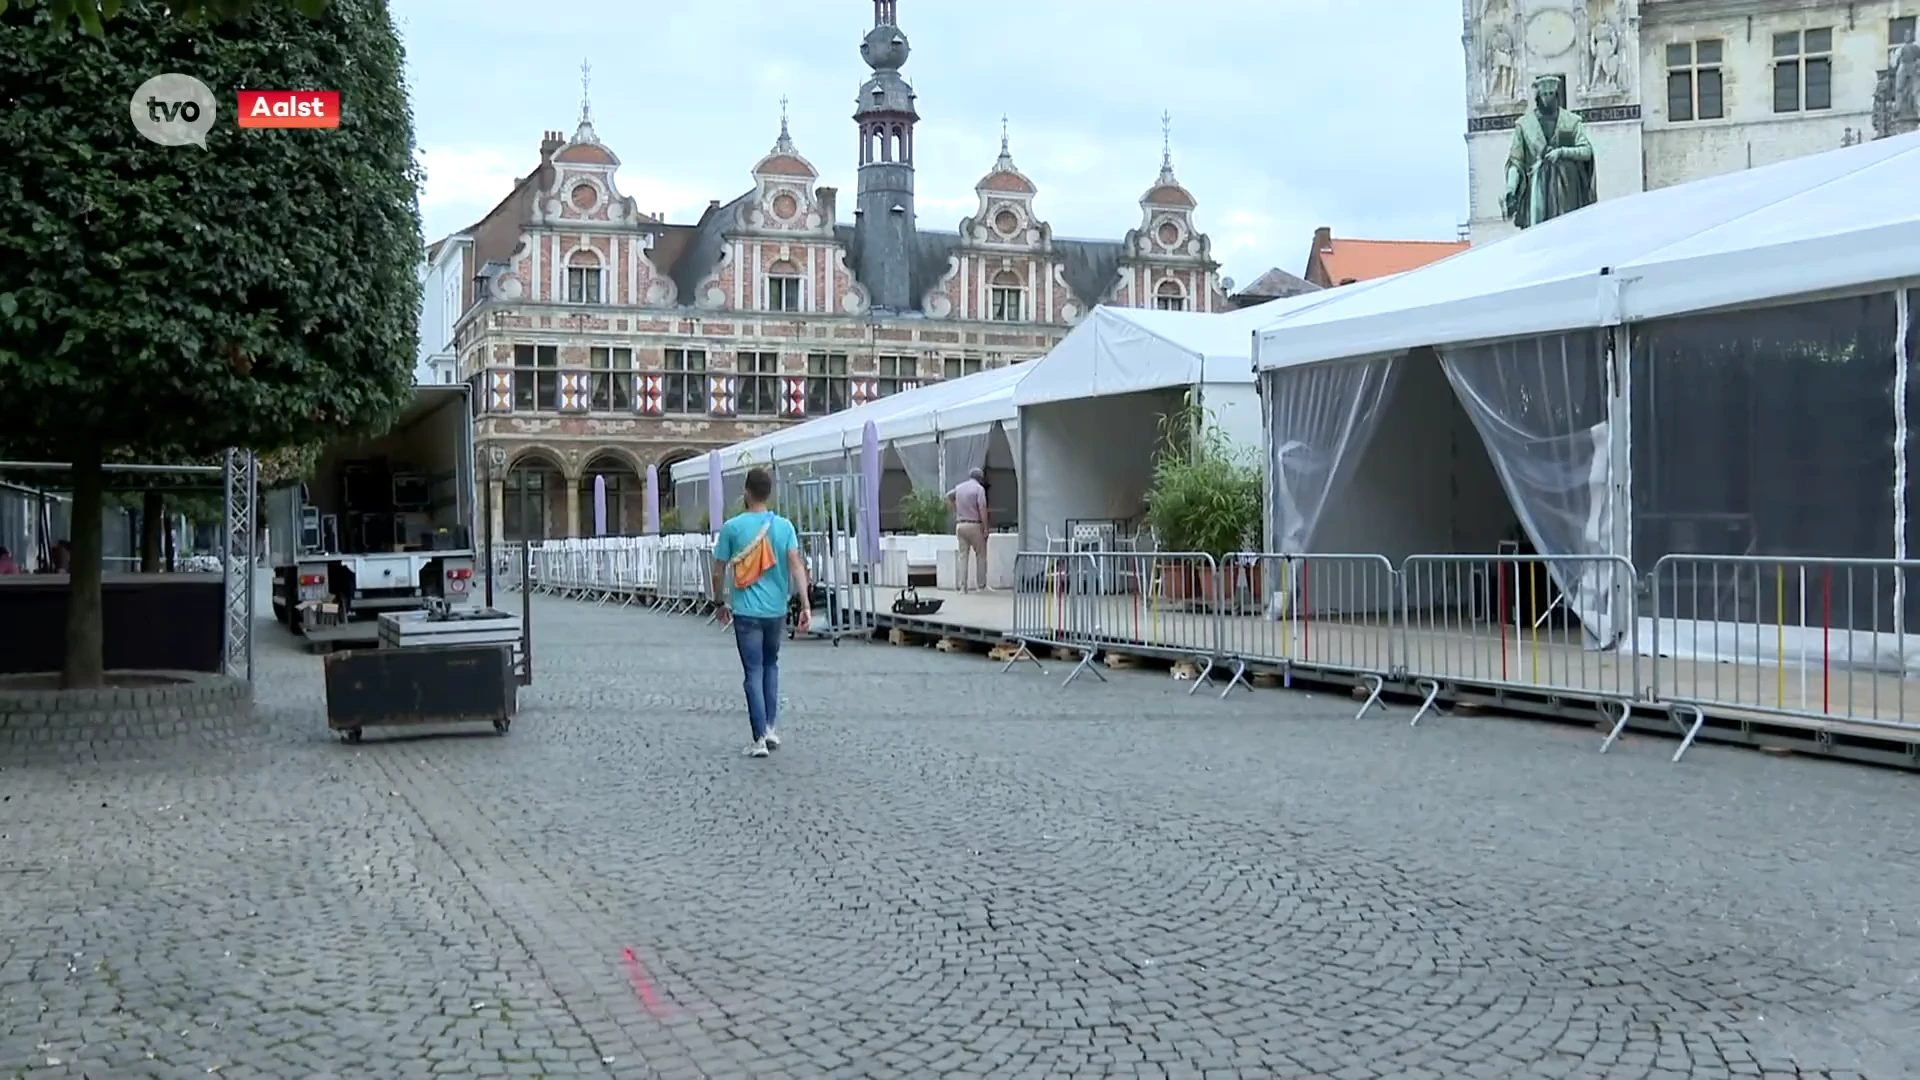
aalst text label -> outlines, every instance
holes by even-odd
[[[243,128],[338,128],[340,121],[339,111],[340,95],[337,91],[302,91],[239,91],[238,96],[237,124]]]

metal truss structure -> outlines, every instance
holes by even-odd
[[[257,462],[252,451],[229,448],[222,467],[224,495],[223,503],[225,527],[222,546],[223,591],[225,604],[225,674],[250,680],[253,676],[256,550]]]

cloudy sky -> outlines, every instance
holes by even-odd
[[[1383,239],[1450,239],[1467,210],[1459,0],[1183,0],[1043,0],[1017,5],[898,0],[900,22],[914,48],[905,73],[918,91],[918,212],[923,227],[950,229],[976,206],[972,187],[996,158],[1004,113],[1016,162],[1041,188],[1036,210],[1063,236],[1118,238],[1139,220],[1138,200],[1159,170],[1162,110],[1170,113],[1175,171],[1199,201],[1198,222],[1230,276],[1244,284],[1272,265],[1303,272],[1312,229],[1327,224],[1336,235]],[[430,240],[473,223],[535,165],[542,130],[573,131],[580,111],[580,63],[590,61],[594,126],[623,162],[616,182],[642,206],[676,222],[694,220],[711,199],[732,199],[750,186],[749,170],[777,136],[781,97],[788,96],[792,136],[829,185],[854,190],[853,98],[867,72],[857,45],[872,22],[872,0],[827,0],[797,7],[780,0],[721,0],[673,5],[604,0],[529,5],[522,0],[408,0],[397,5],[408,52],[417,134],[427,172],[422,208]]]

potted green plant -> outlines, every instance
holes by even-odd
[[[945,498],[938,492],[927,489],[915,489],[902,498],[899,504],[900,521],[905,529],[915,534],[928,535],[943,534],[948,531],[948,508]]]
[[[668,507],[660,512],[658,523],[658,530],[661,535],[673,535],[685,532],[677,507]]]
[[[1262,510],[1262,477],[1251,448],[1236,447],[1189,396],[1179,411],[1161,417],[1161,447],[1157,452],[1144,521],[1156,533],[1161,551],[1206,554],[1223,564],[1228,555],[1248,549],[1258,532]],[[1212,599],[1218,582],[1199,572],[1194,564],[1163,565],[1161,577],[1169,599]]]

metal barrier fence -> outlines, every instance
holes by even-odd
[[[670,614],[704,614],[710,623],[717,620],[712,535],[684,534],[661,536],[580,538],[498,545],[492,567],[497,588],[525,588],[535,594],[601,605],[651,605]],[[794,524],[810,580],[815,618],[810,635],[837,641],[844,636],[871,635],[878,627],[875,573],[859,543],[859,525],[865,502],[857,474],[794,479],[781,487],[774,504]]]
[[[1920,643],[1908,628],[1920,618],[1920,598],[1911,587],[1920,560],[1666,556],[1643,579],[1628,559],[1615,556],[1413,555],[1396,565],[1377,553],[1205,555],[1204,553],[1019,552],[1006,636],[1017,644],[1002,671],[1030,662],[1044,673],[1040,650],[1063,650],[1078,660],[1062,687],[1088,672],[1105,681],[1096,660],[1103,651],[1147,655],[1192,664],[1193,692],[1206,682],[1226,697],[1256,675],[1334,677],[1367,690],[1356,719],[1378,708],[1389,690],[1419,698],[1410,723],[1417,725],[1445,699],[1498,704],[1525,696],[1558,710],[1591,706],[1607,721],[1601,752],[1611,749],[1634,716],[1665,716],[1682,738],[1671,759],[1679,762],[1712,714],[1742,724],[1764,719],[1809,730],[1824,746],[1847,727],[1920,747],[1920,695],[1905,684],[1920,676]],[[687,536],[555,541],[528,549],[510,548],[496,561],[503,584],[520,572],[533,590],[595,603],[650,603],[672,612],[707,613],[712,609],[711,539]],[[815,585],[816,634],[833,638],[870,634],[884,621],[858,540],[859,489],[853,477],[793,481],[781,490],[781,509],[795,518]]]
[[[1699,715],[1709,709],[1920,734],[1920,695],[1907,691],[1906,682],[1920,674],[1920,645],[1909,633],[1916,597],[1910,586],[1920,561],[1898,560],[1668,555],[1656,561],[1648,580],[1652,617],[1635,631],[1651,669],[1650,698]]]
[[[1810,729],[1825,744],[1838,723],[1896,737],[1920,735],[1920,695],[1904,685],[1920,675],[1920,645],[1906,628],[1920,619],[1920,600],[1909,586],[1920,561],[1668,556],[1643,580],[1629,560],[1619,556],[1414,555],[1395,565],[1378,554],[1236,555],[1029,552],[1018,555],[1010,634],[1020,648],[1002,667],[1009,671],[1041,646],[1078,653],[1080,662],[1062,685],[1073,682],[1105,650],[1193,660],[1200,668],[1192,693],[1216,667],[1228,673],[1222,698],[1263,670],[1290,682],[1296,671],[1349,678],[1369,691],[1356,719],[1376,707],[1389,688],[1419,696],[1413,726],[1431,713],[1442,698],[1499,701],[1519,693],[1565,707],[1583,702],[1607,721],[1600,752],[1610,750],[1636,713],[1664,715],[1682,738],[1671,759],[1678,762],[1699,735],[1708,714],[1781,718]]]
[[[859,529],[867,508],[861,477],[854,474],[789,479],[781,484],[774,506],[795,525],[812,591],[813,621],[809,636],[828,639],[837,644],[842,637],[871,635],[878,626],[875,583],[878,553],[864,551]]]
[[[1237,686],[1252,689],[1247,677],[1252,671],[1275,670],[1289,686],[1296,666],[1353,675],[1370,690],[1355,719],[1373,709],[1395,671],[1395,631],[1400,600],[1394,567],[1384,555],[1231,555],[1226,566],[1234,578],[1226,583],[1230,603],[1220,609],[1218,653],[1233,675],[1220,697],[1225,697]]]
[[[1404,560],[1399,572],[1402,600],[1400,667],[1424,699],[1412,722],[1416,724],[1432,708],[1443,690],[1465,685],[1579,697],[1594,702],[1613,728],[1601,750],[1605,751],[1622,730],[1640,693],[1634,654],[1614,648],[1633,621],[1632,609],[1638,581],[1632,563],[1618,556],[1545,556],[1512,554],[1496,556],[1416,555]]]
[[[1079,661],[1061,685],[1069,685],[1083,673],[1090,671],[1104,682],[1106,677],[1092,664],[1099,652],[1088,643],[1095,637],[1089,620],[1090,608],[1085,602],[1084,587],[1096,579],[1099,570],[1091,553],[1018,553],[1015,558],[1015,586],[1010,634],[1018,646],[1002,667],[1003,673],[1025,660],[1046,673],[1033,648],[1038,647],[1079,651]]]
[[[672,612],[712,611],[712,538],[690,535],[552,540],[529,545],[503,545],[494,558],[497,588],[529,588],[536,595],[623,606],[650,603]]]

